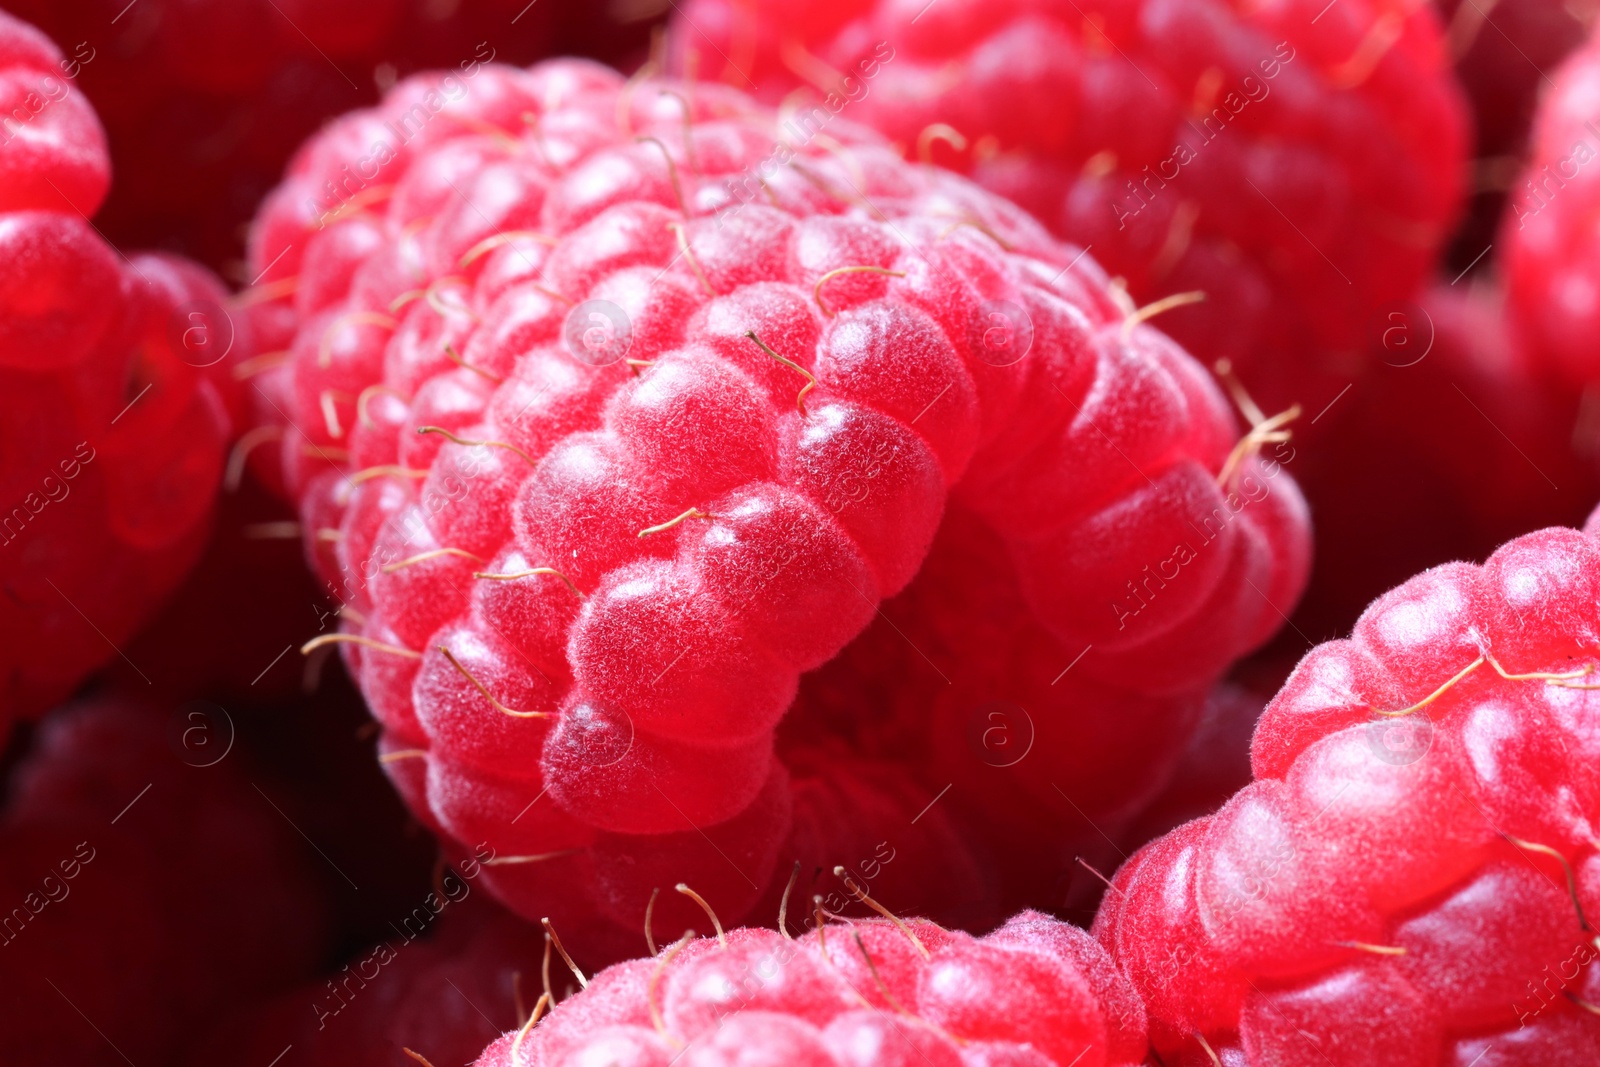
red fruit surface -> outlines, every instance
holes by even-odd
[[[434,66],[469,70],[488,60],[522,62],[575,49],[610,61],[641,54],[649,36],[644,22],[622,23],[603,7],[561,0],[322,0],[141,0],[130,8],[125,0],[7,0],[6,9],[42,28],[67,53],[65,73],[99,111],[108,129],[117,181],[99,224],[114,242],[180,251],[230,275],[239,268],[245,226],[260,200],[275,184],[295,147],[325,121],[354,107],[370,105],[401,76]]]
[[[1150,1014],[1152,1042],[1167,1063],[1289,1067],[1337,1062],[1436,1067],[1474,1062],[1581,1065],[1600,1053],[1596,932],[1590,921],[1600,903],[1600,864],[1593,821],[1600,815],[1595,677],[1600,626],[1600,545],[1593,516],[1586,531],[1552,527],[1509,541],[1480,566],[1455,562],[1424,572],[1374,602],[1347,639],[1321,644],[1304,658],[1263,714],[1252,743],[1253,782],[1213,815],[1191,822],[1143,849],[1120,871],[1096,921],[1095,933],[1142,995]]]
[[[158,703],[112,695],[60,710],[42,726],[11,779],[7,804],[0,816],[0,900],[0,951],[6,963],[0,971],[0,1059],[9,1064],[99,1065],[125,1058],[139,1064],[167,1063],[193,1037],[197,1023],[309,974],[328,947],[323,906],[303,842],[248,782],[237,753],[210,763],[190,743],[187,720]]]
[[[1600,90],[1600,41],[1592,37],[1559,70],[1544,97],[1535,123],[1528,167],[1511,188],[1500,237],[1510,312],[1540,366],[1569,382],[1587,385],[1600,379],[1600,359],[1592,342],[1600,323],[1600,238],[1595,219],[1600,216],[1600,136],[1593,131],[1595,94]]]
[[[102,133],[92,110],[63,77],[62,55],[32,28],[0,12],[0,112],[5,113],[0,212],[0,647],[0,731],[17,716],[35,714],[65,697],[88,672],[108,660],[181,579],[203,545],[230,427],[231,367],[250,346],[242,323],[228,316],[222,286],[204,270],[168,256],[123,256],[98,236],[89,220],[105,195],[109,172]]]
[[[1036,912],[1024,912],[981,939],[918,919],[899,925],[881,919],[821,925],[796,938],[787,932],[741,927],[718,938],[684,939],[647,958],[620,963],[600,973],[529,1030],[504,1034],[477,1059],[477,1067],[603,1063],[638,1065],[806,1064],[810,1067],[881,1067],[922,1064],[950,1067],[1009,1064],[1043,1067],[1130,1067],[1145,1061],[1145,1019],[1137,998],[1087,933]]]
[[[1449,235],[1459,206],[1468,132],[1459,90],[1452,81],[1435,13],[1426,5],[1380,0],[1338,4],[1301,0],[1252,5],[1174,0],[1119,3],[1001,0],[840,0],[802,5],[752,0],[697,0],[684,6],[674,30],[678,64],[778,102],[796,90],[795,135],[809,136],[835,114],[879,128],[909,156],[956,167],[1028,209],[1064,238],[1087,248],[1143,303],[1186,291],[1205,291],[1206,302],[1170,311],[1162,327],[1206,360],[1229,357],[1269,409],[1326,403],[1361,354],[1364,328],[1387,302],[1410,297]]]
[[[1507,539],[1546,525],[1580,525],[1600,495],[1600,426],[1574,390],[1550,382],[1508,321],[1500,290],[1459,279],[1453,286],[1441,282],[1411,305],[1393,310],[1387,325],[1372,337],[1374,357],[1368,370],[1321,418],[1322,435],[1314,445],[1300,448],[1292,468],[1307,491],[1318,536],[1310,585],[1294,620],[1308,643],[1346,633],[1369,601],[1418,571],[1453,559],[1482,560]],[[1373,533],[1382,530],[1381,551],[1374,546]]]
[[[947,172],[905,164],[870,132],[839,130],[849,147],[789,149],[773,140],[775,116],[728,88],[622,78],[589,64],[556,61],[525,71],[489,66],[457,92],[428,75],[399,85],[378,111],[353,113],[307,144],[255,224],[253,258],[264,278],[254,306],[291,359],[257,381],[287,418],[280,457],[317,568],[347,594],[351,662],[394,754],[429,754],[425,820],[471,846],[466,811],[516,811],[548,792],[541,826],[518,827],[517,853],[540,855],[583,847],[601,833],[636,839],[737,822],[782,782],[771,739],[804,671],[826,663],[918,571],[951,490],[998,531],[1040,624],[1067,647],[1098,646],[1080,670],[1088,678],[1128,678],[1154,696],[1193,690],[1269,634],[1281,618],[1261,597],[1291,604],[1302,581],[1307,536],[1297,495],[1265,487],[1275,472],[1254,435],[1243,443],[1222,395],[1182,350],[1119,304],[1093,260],[1049,237],[1017,209]],[[518,891],[513,907],[535,915],[536,866]],[[761,203],[739,203],[741,181],[772,193]],[[402,788],[423,807],[420,780]],[[1171,587],[1147,571],[1171,566]]]

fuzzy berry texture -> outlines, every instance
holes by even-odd
[[[1511,188],[1499,238],[1510,308],[1516,324],[1540,365],[1569,383],[1590,385],[1600,380],[1600,359],[1592,342],[1600,323],[1600,242],[1595,221],[1600,217],[1600,135],[1595,134],[1593,101],[1600,90],[1600,37],[1593,37],[1557,71],[1543,98],[1533,132],[1528,167]]]
[[[793,122],[808,133],[837,115],[881,129],[906,155],[955,167],[1022,205],[1066,239],[1087,247],[1141,302],[1201,290],[1206,301],[1172,310],[1162,324],[1175,338],[1208,359],[1231,358],[1263,403],[1320,405],[1345,383],[1367,323],[1385,303],[1409,296],[1448,237],[1461,199],[1468,124],[1433,11],[1426,5],[1387,0],[1337,4],[1304,0],[1245,5],[1209,0],[1145,0],[1135,3],[1000,0],[832,0],[826,3],[699,0],[685,5],[674,29],[678,65],[778,101],[806,88]]]
[[[201,1021],[303,978],[332,947],[318,882],[310,864],[321,862],[251,785],[238,753],[208,765],[197,755],[195,725],[166,705],[114,695],[59,710],[41,727],[14,773],[0,823],[0,896],[5,910],[0,921],[0,1012],[0,1059],[9,1064],[91,1067],[109,1062],[170,1063]]]
[[[1318,536],[1312,578],[1294,622],[1312,640],[1347,633],[1370,601],[1418,571],[1450,559],[1481,560],[1509,538],[1548,525],[1580,525],[1600,494],[1600,424],[1574,389],[1551,382],[1509,321],[1499,287],[1462,281],[1438,284],[1411,303],[1390,312],[1383,330],[1374,332],[1370,373],[1324,415],[1319,445],[1301,450],[1293,467],[1313,502]],[[1372,551],[1371,530],[1384,530],[1383,551]]]
[[[1038,622],[1066,646],[1097,646],[1081,669],[1090,678],[1141,674],[1149,692],[1186,692],[1269,635],[1301,584],[1306,550],[1305,514],[1263,488],[1274,474],[1203,369],[1118,299],[1093,259],[1055,241],[1015,207],[944,171],[906,164],[871,132],[840,127],[826,144],[786,145],[774,115],[731,88],[622,78],[569,60],[522,70],[487,66],[468,84],[434,75],[403,82],[378,109],[347,116],[306,145],[255,224],[256,320],[288,362],[255,380],[256,393],[287,419],[277,457],[300,508],[311,560],[343,602],[349,660],[425,820],[471,846],[476,822],[544,800],[512,828],[521,855],[571,854],[607,833],[637,840],[736,821],[783,787],[772,738],[803,672],[829,661],[917,571],[952,490],[998,531]],[[529,886],[570,881],[549,858],[517,872]]]
[[[130,9],[125,0],[7,0],[5,8],[39,26],[67,53],[63,80],[81,88],[105,121],[118,180],[99,223],[114,242],[179,250],[222,272],[240,268],[244,228],[262,196],[272,189],[295,147],[327,120],[352,108],[371,104],[402,75],[435,67],[451,67],[468,76],[487,60],[529,62],[556,51],[572,51],[616,62],[642,52],[649,32],[645,22],[621,23],[592,4],[563,0],[544,0],[530,7],[527,0],[142,0]]]
[[[93,110],[62,76],[69,61],[34,29],[0,12],[0,309],[0,649],[0,730],[15,716],[35,713],[62,699],[89,671],[108,660],[181,579],[203,546],[231,424],[229,370],[250,346],[243,325],[223,307],[226,297],[217,280],[192,263],[161,255],[124,256],[102,240],[89,220],[106,194],[110,176],[104,136]]]
[[[1145,1016],[1135,994],[1085,932],[1035,912],[1024,912],[983,938],[944,929],[926,920],[826,923],[798,937],[758,927],[734,929],[716,938],[682,939],[650,957],[622,963],[602,972],[526,1031],[507,1033],[483,1052],[475,1067],[584,1065],[721,1067],[730,1064],[803,1064],[809,1067],[1000,1067],[1128,1067],[1145,1062]]]
[[[1139,852],[1116,877],[1094,931],[1141,994],[1150,1013],[1152,1042],[1167,1064],[1296,1067],[1334,1062],[1416,1067],[1593,1063],[1600,1054],[1600,946],[1592,921],[1600,906],[1600,863],[1594,822],[1600,815],[1597,644],[1600,639],[1600,547],[1596,516],[1585,530],[1550,528],[1509,541],[1480,566],[1457,562],[1426,571],[1375,601],[1347,639],[1321,644],[1306,656],[1265,711],[1251,744],[1254,781],[1214,814],[1185,825]]]

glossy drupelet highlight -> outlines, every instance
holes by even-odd
[[[1145,1061],[1145,1018],[1137,997],[1085,932],[1035,912],[1023,912],[988,936],[977,938],[921,920],[824,921],[797,939],[787,932],[745,927],[694,941],[691,930],[650,957],[621,963],[588,979],[587,987],[541,1018],[542,1002],[529,1026],[499,1038],[476,1062],[477,1067],[557,1067],[593,1063],[660,1067],[679,1062],[695,1067],[743,1063],[805,1064],[809,1067],[1000,1067],[1132,1067]]]
[[[1457,562],[1426,571],[1374,602],[1348,639],[1322,644],[1307,655],[1263,714],[1252,744],[1254,781],[1214,814],[1188,824],[1141,850],[1116,877],[1094,932],[1146,1000],[1154,1045],[1168,1064],[1295,1067],[1341,1062],[1407,1067],[1584,1064],[1600,1056],[1600,946],[1592,921],[1600,906],[1600,864],[1594,822],[1600,815],[1600,778],[1596,778],[1600,624],[1600,548],[1593,516],[1587,532],[1555,527],[1514,539],[1479,566]]]
[[[177,585],[202,548],[231,425],[229,372],[250,346],[242,324],[230,320],[221,285],[200,267],[166,255],[123,256],[99,236],[90,220],[106,194],[110,177],[103,133],[92,109],[69,83],[70,62],[33,28],[0,12],[0,112],[5,115],[0,161],[0,643],[0,733],[15,716],[35,714],[64,698],[94,668],[108,660]]]
[[[918,569],[951,488],[999,531],[1039,621],[1063,643],[1097,646],[1081,670],[1156,694],[1191,689],[1268,635],[1303,581],[1307,529],[1296,493],[1267,491],[1276,422],[1241,437],[1225,401],[1201,368],[1115,295],[1091,259],[1052,240],[1016,209],[948,173],[907,165],[864,130],[797,147],[776,140],[775,117],[729,89],[621,78],[585,63],[554,62],[523,71],[486,66],[471,81],[433,75],[403,82],[379,110],[347,116],[305,147],[255,225],[257,325],[288,362],[255,380],[264,410],[279,413],[283,479],[300,504],[310,556],[346,607],[350,660],[385,734],[390,768],[427,822],[470,845],[473,820],[545,801],[513,829],[527,882],[605,834],[633,840],[737,822],[783,789],[770,740],[803,671],[827,662]],[[762,191],[756,204],[738,199],[745,182]]]
[[[1430,5],[1393,0],[1296,0],[1250,5],[1208,0],[1139,0],[1133,3],[1001,0],[843,0],[802,4],[777,0],[694,0],[674,16],[677,66],[780,102],[786,98],[797,129],[826,128],[832,114],[881,129],[907,156],[955,167],[1032,212],[1061,237],[1090,248],[1110,273],[1124,277],[1138,303],[1203,290],[1205,302],[1171,310],[1163,326],[1195,353],[1233,360],[1255,393],[1276,409],[1297,401],[1316,411],[1347,382],[1380,309],[1420,285],[1450,234],[1462,197],[1469,128]]]

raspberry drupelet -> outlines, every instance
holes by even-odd
[[[470,84],[431,74],[401,83],[380,108],[341,119],[304,147],[254,227],[255,323],[288,361],[254,380],[265,409],[278,412],[282,479],[300,504],[309,557],[345,603],[347,656],[385,733],[391,767],[425,820],[471,845],[461,819],[546,801],[516,827],[524,855],[563,855],[604,833],[634,840],[735,821],[778,785],[771,738],[803,672],[829,661],[918,570],[952,490],[997,530],[1040,625],[1069,647],[1096,646],[1080,668],[1087,677],[1137,678],[1148,693],[1187,692],[1268,636],[1304,580],[1306,517],[1295,491],[1263,493],[1283,419],[1265,420],[1243,435],[1210,377],[1112,288],[1084,251],[1057,243],[1018,209],[950,173],[905,163],[871,132],[841,127],[822,142],[788,145],[770,112],[727,87],[634,79],[568,60],[521,70],[486,66]],[[745,182],[762,191],[756,204],[737,199]]]
[[[0,137],[0,454],[0,733],[14,717],[38,713],[64,698],[89,672],[109,659],[180,581],[203,547],[231,428],[229,372],[249,347],[245,329],[225,310],[226,293],[215,279],[196,265],[163,254],[124,257],[101,238],[90,221],[105,195],[111,177],[103,133],[92,109],[70,83],[68,60],[36,30],[0,11]]]
[[[1193,352],[1233,360],[1253,392],[1275,410],[1295,401],[1319,409],[1361,364],[1366,330],[1384,304],[1411,296],[1449,237],[1462,197],[1468,133],[1461,93],[1452,78],[1435,11],[1404,0],[1229,2],[1222,0],[1140,0],[1131,4],[1064,0],[831,0],[825,3],[693,0],[674,19],[676,66],[786,104],[796,128],[827,130],[833,114],[879,128],[908,157],[954,167],[1027,209],[1063,238],[1085,247],[1143,303],[1200,291],[1206,300],[1169,311],[1163,327]]]
[[[1600,950],[1594,925],[1600,893],[1597,667],[1600,620],[1600,548],[1593,515],[1586,530],[1550,528],[1511,540],[1480,566],[1455,562],[1424,572],[1375,601],[1347,639],[1322,644],[1307,654],[1263,714],[1251,744],[1254,781],[1213,814],[1182,826],[1143,849],[1117,874],[1094,931],[1146,1001],[1153,1045],[1168,1064],[1295,1067],[1331,1062],[1411,1067],[1585,1064],[1600,1056]]]
[[[584,988],[545,1014],[542,1000],[523,1029],[506,1034],[485,1050],[475,1067],[558,1067],[594,1063],[662,1067],[678,1061],[696,1067],[743,1063],[805,1064],[809,1067],[1000,1067],[1135,1067],[1146,1054],[1145,1018],[1137,998],[1097,944],[1081,930],[1035,912],[1023,912],[990,934],[978,938],[919,919],[830,920],[818,904],[809,930],[797,939],[785,929],[737,928],[695,941],[692,930],[648,957],[618,964],[588,979]]]

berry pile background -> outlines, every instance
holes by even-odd
[[[0,1063],[33,1066],[434,1067],[1587,1067],[1600,1061],[1600,31],[1583,0],[0,0]]]

